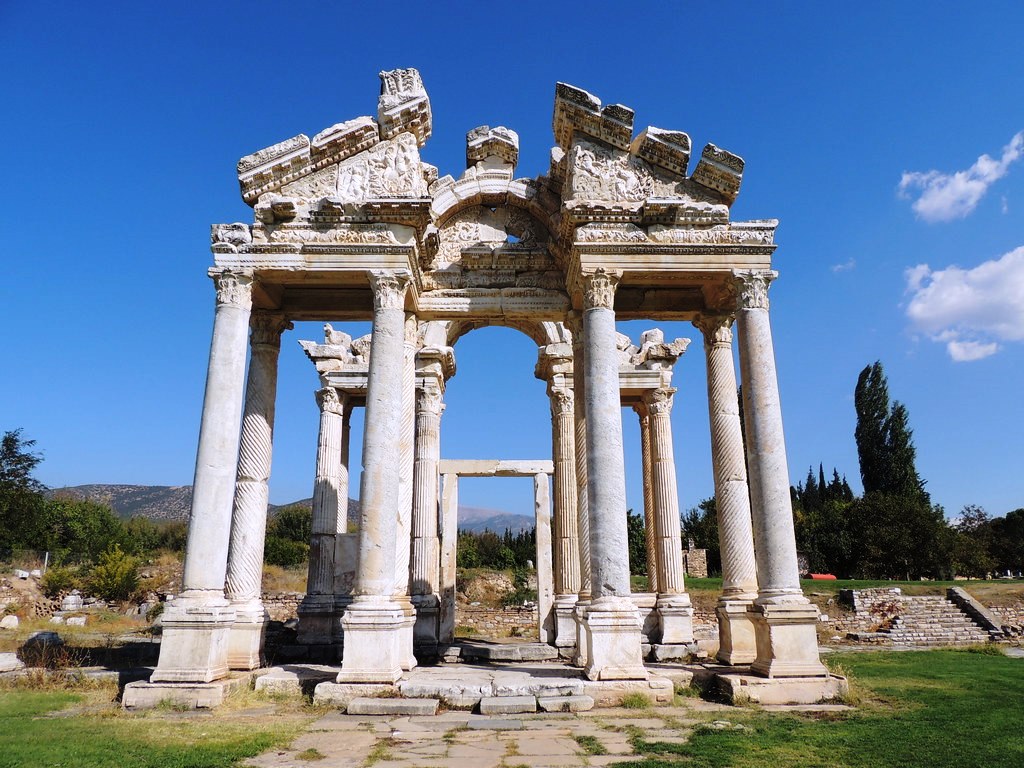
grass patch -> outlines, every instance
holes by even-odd
[[[396,740],[390,737],[386,737],[378,740],[366,758],[363,763],[363,768],[368,768],[378,762],[384,761],[388,761],[392,759],[392,749],[396,744]]]
[[[637,768],[685,765],[690,768],[760,765],[802,768],[877,768],[881,767],[980,768],[996,765],[1024,765],[1024,741],[1019,738],[1019,723],[1024,691],[1024,662],[1002,656],[952,650],[909,653],[886,652],[845,654],[837,658],[845,670],[856,678],[864,704],[856,711],[782,715],[753,709],[731,711],[726,715],[731,727],[699,727],[685,744],[656,743],[637,738],[633,744],[645,759],[619,765]]]
[[[325,759],[327,755],[325,755],[315,748],[312,747],[295,754],[296,759],[308,761],[315,761]]]
[[[625,695],[622,700],[620,706],[627,709],[646,709],[652,706],[650,698],[646,694],[636,692]]]
[[[597,737],[592,735],[573,735],[573,738],[579,746],[583,749],[585,754],[590,755],[603,755],[608,754],[607,750]]]
[[[143,768],[226,768],[245,758],[290,741],[309,718],[283,714],[260,719],[232,714],[183,715],[157,710],[141,713],[125,713],[113,700],[113,688],[28,690],[14,687],[0,688],[0,766],[75,766],[79,768],[121,768],[126,765]]]

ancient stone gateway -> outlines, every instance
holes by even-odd
[[[237,166],[242,196],[255,209],[255,222],[213,226],[216,304],[182,592],[166,609],[160,659],[145,695],[195,689],[260,664],[265,612],[259,598],[278,359],[281,336],[293,320],[372,321],[371,337],[354,340],[328,326],[325,342],[305,345],[321,376],[321,421],[309,589],[299,620],[307,642],[343,643],[338,683],[392,683],[416,665],[414,639],[440,637],[439,434],[445,380],[455,372],[453,344],[471,328],[497,324],[519,328],[539,345],[537,375],[547,381],[552,404],[554,583],[552,630],[557,644],[576,647],[576,660],[590,680],[645,679],[640,612],[630,592],[621,406],[634,404],[641,420],[650,549],[657,566],[651,608],[663,646],[688,642],[692,610],[683,585],[678,506],[669,424],[671,368],[685,349],[685,340],[668,343],[654,330],[636,346],[616,332],[616,319],[689,320],[703,333],[724,583],[718,610],[722,661],[759,680],[828,680],[816,644],[817,611],[800,590],[768,300],[776,220],[731,221],[730,208],[740,190],[744,160],[709,143],[692,165],[688,134],[649,127],[634,136],[633,111],[563,83],[556,85],[550,169],[537,179],[515,178],[519,138],[510,128],[481,126],[467,134],[467,168],[456,179],[421,161],[419,151],[431,134],[430,103],[416,69],[383,72],[377,115],[339,123],[310,138],[302,134],[243,158]],[[355,406],[366,406],[357,555],[339,568],[347,494],[347,413]],[[741,438],[732,347],[735,324],[743,387],[747,445]]]

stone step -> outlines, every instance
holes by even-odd
[[[416,699],[359,697],[351,700],[347,708],[347,713],[355,715],[402,715],[431,716],[436,715],[439,703],[439,699]]]
[[[532,713],[537,711],[538,701],[535,696],[500,696],[496,697],[485,697],[480,700],[479,707],[480,714],[489,715]]]
[[[594,708],[595,701],[591,696],[585,695],[571,695],[565,696],[537,697],[537,702],[540,709],[545,712],[577,712],[588,711]]]

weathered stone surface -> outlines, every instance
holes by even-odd
[[[17,629],[20,622],[18,617],[13,614],[9,614],[0,618],[0,629]]]
[[[812,704],[840,700],[848,693],[849,687],[845,677],[830,675],[823,677],[793,677],[768,679],[754,675],[735,673],[722,673],[715,676],[717,689],[732,703],[789,704]]]
[[[337,668],[319,665],[289,665],[285,667],[272,667],[259,673],[255,681],[255,690],[276,693],[302,695],[308,688],[314,688],[321,682],[333,681],[337,673]]]
[[[479,704],[479,710],[481,714],[492,715],[530,713],[537,711],[537,698],[533,696],[501,696],[499,697],[488,697],[482,698]]]
[[[619,706],[625,697],[631,694],[640,693],[650,698],[651,704],[657,706],[668,705],[673,701],[674,689],[672,681],[666,678],[652,677],[646,680],[615,680],[585,681],[584,687],[585,693],[593,698],[597,707],[610,707]]]
[[[313,702],[317,705],[329,705],[344,708],[355,698],[385,695],[393,695],[395,691],[395,686],[387,684],[357,684],[349,683],[341,684],[329,681],[317,684],[314,690]]]
[[[438,699],[414,699],[357,697],[349,701],[346,712],[351,715],[398,715],[431,716],[436,714],[439,703]]]
[[[594,699],[588,695],[571,695],[567,696],[537,696],[538,707],[545,712],[578,712],[591,710],[595,705]]]
[[[164,703],[192,709],[205,709],[220,706],[230,692],[249,685],[249,676],[237,676],[206,683],[175,683],[133,682],[125,686],[122,698],[122,706],[126,709],[143,709],[155,707]]]
[[[9,672],[19,670],[25,667],[25,665],[18,657],[16,653],[10,652],[0,653],[0,673]]]

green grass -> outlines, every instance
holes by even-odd
[[[287,715],[256,719],[232,713],[227,715],[209,714],[183,716],[165,712],[138,714],[123,713],[111,700],[111,691],[28,690],[17,688],[2,688],[0,696],[0,768],[28,766],[74,766],[78,768],[122,768],[129,765],[140,768],[211,768],[234,765],[237,761],[291,740],[306,719]],[[70,705],[82,711],[63,712]]]
[[[597,737],[592,735],[573,735],[572,737],[587,755],[603,755],[607,754],[607,750]]]
[[[1020,722],[1024,709],[1024,661],[990,654],[947,650],[926,652],[844,654],[830,657],[854,678],[862,704],[855,712],[785,715],[753,709],[714,714],[714,719],[727,719],[745,729],[697,729],[686,744],[657,743],[634,739],[634,746],[646,759],[620,764],[634,768],[659,768],[684,765],[691,768],[760,765],[809,768],[955,767],[960,768],[1024,765],[1024,739],[1020,738]]]

